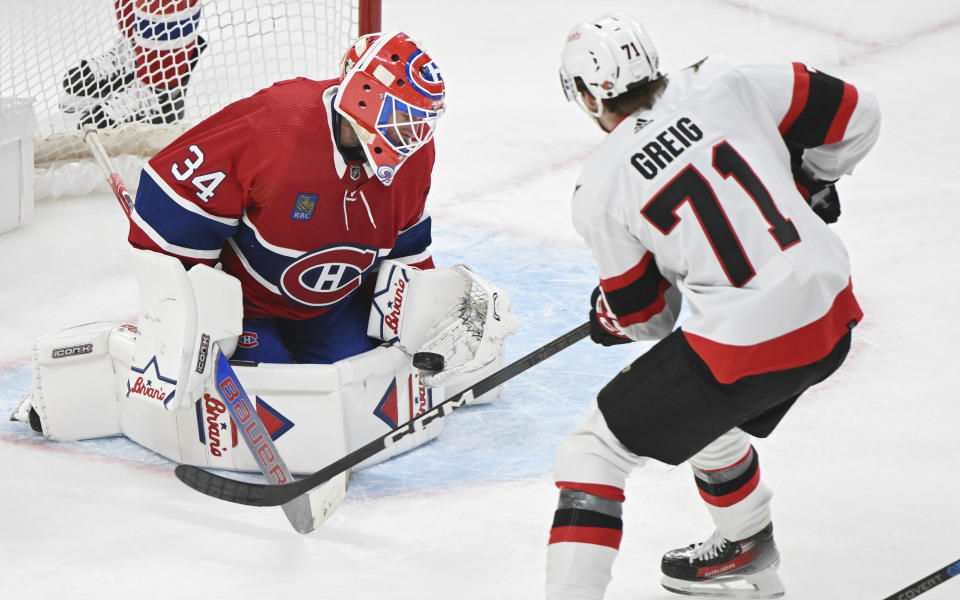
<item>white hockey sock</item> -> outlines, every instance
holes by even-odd
[[[569,482],[560,482],[561,492],[550,535],[547,556],[546,596],[548,600],[593,600],[602,598],[612,576],[611,571],[613,562],[617,556],[622,535],[622,509],[623,493],[621,489],[610,486],[590,485],[580,485]],[[593,493],[584,490],[589,488]]]
[[[564,439],[558,449],[554,469],[555,480],[561,491],[551,531],[547,554],[546,593],[547,600],[600,600],[610,582],[612,565],[617,555],[622,535],[622,504],[624,500],[623,488],[628,473],[646,460],[627,451],[609,430],[603,417],[597,409]]]
[[[689,460],[693,469],[696,483],[716,526],[725,538],[732,540],[743,539],[761,530],[771,519],[770,501],[773,493],[761,481],[758,456],[747,435],[739,429],[734,429],[720,437]]]

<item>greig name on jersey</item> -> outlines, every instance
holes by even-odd
[[[695,142],[703,139],[703,130],[688,117],[680,117],[674,124],[667,127],[642,147],[642,151],[634,153],[629,160],[636,170],[648,180],[652,180],[659,172],[680,155]]]

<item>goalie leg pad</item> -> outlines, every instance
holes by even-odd
[[[26,422],[31,407],[38,414],[44,437],[58,441],[68,441],[117,435],[121,433],[118,416],[114,371],[110,350],[111,333],[119,323],[92,323],[65,330],[40,338],[33,348],[33,382],[30,390],[12,418]]]
[[[145,250],[133,250],[134,267],[140,292],[139,330],[128,379],[129,395],[156,402],[171,410],[192,408],[197,400],[202,397],[204,385],[211,378],[213,366],[213,343],[217,342],[228,356],[233,352],[242,329],[242,295],[239,281],[233,277],[204,265],[196,265],[188,273],[179,261],[169,256]]]
[[[442,402],[442,390],[431,390],[419,384],[419,373],[399,349],[384,346],[330,365],[260,363],[255,366],[235,365],[234,369],[283,459],[294,474],[308,474],[320,469]],[[224,470],[258,472],[258,467],[211,381],[192,410],[167,411],[157,402],[131,397],[121,398],[120,409],[123,433],[132,440],[176,462]],[[442,429],[443,419],[438,419],[422,430],[385,449],[358,466],[364,468],[419,446],[437,436]]]

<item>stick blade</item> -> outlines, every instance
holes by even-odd
[[[239,481],[218,475],[192,465],[181,465],[175,467],[175,474],[183,483],[197,491],[208,496],[235,503],[253,506],[269,506],[282,504],[282,502],[270,503],[266,493],[267,485],[248,482]]]

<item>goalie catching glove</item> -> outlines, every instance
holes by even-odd
[[[414,359],[414,365],[421,369],[421,381],[429,387],[446,387],[464,381],[503,355],[506,338],[518,331],[518,320],[511,310],[508,295],[500,288],[480,277],[463,265],[440,269],[422,270],[389,259],[380,266],[368,327],[368,335],[395,345]]]

